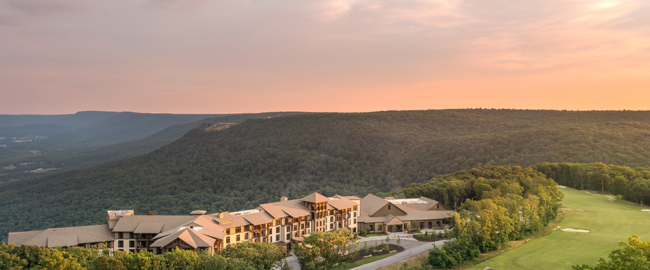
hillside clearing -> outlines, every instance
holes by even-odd
[[[490,267],[497,269],[570,269],[573,264],[596,264],[599,258],[607,256],[617,245],[621,241],[626,241],[629,236],[637,233],[642,239],[650,236],[650,216],[640,210],[644,207],[624,201],[612,201],[604,196],[583,192],[569,188],[561,190],[565,193],[563,207],[574,209],[580,209],[584,211],[564,211],[564,219],[558,224],[563,228],[584,228],[589,229],[590,233],[577,233],[555,230],[549,235],[532,241],[518,248],[470,268],[478,270]]]

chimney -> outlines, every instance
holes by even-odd
[[[286,201],[289,199],[285,196],[282,196],[280,200],[281,201]]]
[[[225,217],[228,212],[226,211],[221,211],[219,214],[219,218],[221,219]]]

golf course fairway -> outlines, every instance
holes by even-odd
[[[507,269],[570,269],[573,264],[586,264],[593,265],[602,257],[606,257],[612,250],[618,246],[618,242],[627,240],[631,235],[636,234],[644,241],[650,241],[650,212],[640,211],[648,208],[620,200],[614,200],[610,197],[590,194],[585,192],[569,188],[561,188],[565,195],[561,207],[564,214],[563,220],[558,224],[561,228],[556,229],[549,235],[534,240],[519,247],[470,268],[474,270],[481,270],[488,266],[498,270]],[[570,232],[560,231],[565,228],[585,229],[591,232]]]

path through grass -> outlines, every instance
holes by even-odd
[[[486,267],[492,267],[496,269],[570,269],[573,264],[584,263],[593,265],[602,257],[606,257],[617,245],[621,241],[626,241],[629,236],[636,234],[646,241],[650,240],[650,212],[642,212],[643,207],[628,202],[611,200],[604,196],[594,195],[573,189],[567,188],[562,190],[565,194],[562,208],[570,208],[564,210],[564,219],[558,224],[563,228],[574,228],[591,230],[589,233],[566,232],[558,230],[553,231],[550,235],[536,239],[524,245],[468,269],[480,270]]]

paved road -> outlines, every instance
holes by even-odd
[[[359,267],[352,268],[356,270],[370,270],[379,268],[406,259],[411,256],[414,256],[427,251],[433,247],[433,242],[423,242],[410,238],[401,238],[401,242],[400,246],[404,247],[406,250],[397,254]],[[368,246],[374,246],[376,242],[380,245],[382,240],[386,239],[386,236],[376,236],[363,238],[362,237],[360,247],[364,246],[363,242],[367,242]],[[288,257],[287,261],[290,267],[294,270],[301,270],[296,257],[293,253],[292,256]],[[444,245],[444,241],[435,242],[436,246],[440,246]],[[396,239],[392,237],[390,243],[396,244]]]
[[[408,258],[428,251],[428,250],[433,248],[433,242],[422,242],[416,241],[420,244],[406,250],[397,254],[377,261],[354,268],[351,269],[356,270],[372,270],[398,262],[404,260]],[[435,242],[436,246],[440,246],[444,245],[444,240]],[[407,241],[402,241],[402,246],[405,242]]]

